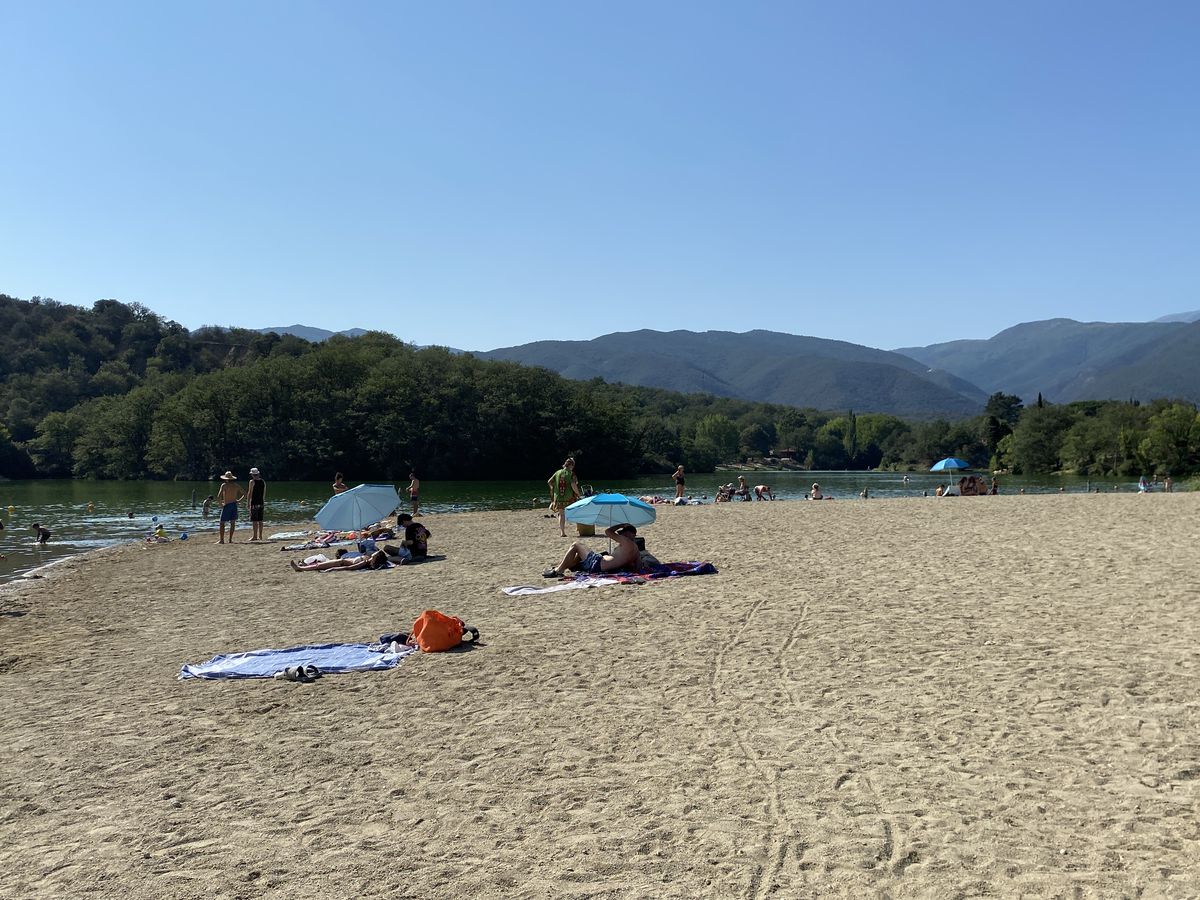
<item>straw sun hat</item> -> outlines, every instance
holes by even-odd
[[[226,473],[221,476],[221,480],[226,481],[231,481],[236,480],[236,476],[230,471],[226,471]]]

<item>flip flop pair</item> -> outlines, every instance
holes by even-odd
[[[303,665],[299,666],[288,667],[274,675],[275,680],[283,680],[301,683],[311,683],[321,677],[321,672],[315,665]]]

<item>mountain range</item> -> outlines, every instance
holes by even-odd
[[[544,367],[576,380],[593,379],[821,409],[888,413],[911,418],[972,416],[981,411],[988,395],[1000,391],[1030,402],[1040,393],[1049,402],[1170,398],[1200,403],[1200,311],[1165,316],[1152,322],[1119,323],[1083,322],[1060,318],[1015,325],[985,340],[964,340],[887,351],[841,341],[758,330],[744,333],[643,330],[611,334],[586,341],[543,341],[474,353],[478,358],[504,360]],[[260,330],[293,334],[311,340],[323,340],[335,333],[297,325]],[[362,328],[337,333],[352,336],[363,333]]]
[[[257,331],[264,334],[273,333],[284,335],[292,335],[317,344],[335,335],[339,335],[352,338],[367,333],[365,329],[353,328],[335,332],[320,328],[298,324],[286,326],[277,326],[255,329]]]
[[[589,341],[545,341],[474,354],[480,358],[507,360],[544,367],[576,380],[600,377],[607,381],[826,409],[853,409],[864,412],[889,412],[903,416],[969,416],[981,409],[988,396],[976,386],[945,372],[931,371],[929,367],[900,354],[840,341],[763,331],[740,332],[640,331],[606,335]]]
[[[1040,393],[1053,402],[1084,400],[1129,399],[1148,400],[1163,397],[1200,402],[1200,317],[1141,323],[1082,323],[1068,319],[1054,319],[1013,326],[986,340],[950,342],[923,347],[903,348],[897,351],[932,367],[947,369],[988,392],[1001,391],[1029,399]]]

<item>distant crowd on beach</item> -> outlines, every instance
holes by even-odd
[[[251,528],[250,543],[262,542],[267,502],[267,483],[258,467],[251,467],[245,489],[231,469],[218,477],[219,485],[216,492],[202,499],[201,515],[207,519],[215,512],[218,517],[217,544],[232,543],[243,506]],[[550,495],[547,516],[556,520],[562,537],[566,537],[567,509],[571,504],[596,493],[590,484],[580,484],[574,457],[568,456],[547,481]],[[996,495],[1000,493],[1000,475],[963,474],[958,480],[937,484],[931,493],[936,498]],[[711,503],[722,504],[739,500],[749,502],[774,500],[779,498],[772,485],[763,483],[751,485],[743,474],[734,481],[719,484]],[[687,477],[683,464],[678,464],[670,475],[674,485],[673,495],[647,494],[635,498],[646,504],[696,505],[710,502],[707,494],[696,495],[686,493]],[[405,530],[420,512],[421,482],[414,468],[405,489],[410,509],[405,521],[396,520],[396,533]],[[1141,476],[1136,485],[1137,493],[1174,493],[1173,477],[1156,475],[1151,478]],[[54,536],[54,529],[40,521],[31,524],[36,546],[46,547]],[[831,500],[835,498],[814,481],[802,497],[806,500]],[[1101,485],[1088,480],[1084,489],[1086,493],[1116,492],[1126,488],[1121,484]],[[336,472],[331,487],[333,497],[351,490],[341,472]],[[146,539],[161,542],[169,540],[162,525],[158,524]],[[861,499],[871,499],[873,489],[864,486],[857,496]],[[901,480],[905,486],[910,485],[910,476],[904,473]],[[930,496],[929,490],[917,488],[919,495]],[[10,523],[16,508],[8,506]],[[1067,493],[1067,487],[1060,486],[1056,492]],[[1015,493],[1023,495],[1027,491],[1021,486]],[[126,516],[132,520],[136,516],[131,509]],[[534,506],[546,502],[534,497]],[[192,505],[195,509],[197,499],[193,491]],[[88,511],[93,513],[95,506],[89,502]],[[0,519],[0,531],[6,527]]]

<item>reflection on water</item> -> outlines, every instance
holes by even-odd
[[[61,480],[0,482],[0,519],[6,527],[0,533],[0,582],[81,552],[122,542],[140,541],[160,523],[171,539],[214,540],[217,517],[205,519],[200,512],[204,497],[217,491],[215,482],[108,482]],[[857,501],[864,487],[872,498],[920,497],[950,479],[927,473],[910,474],[906,483],[901,473],[831,472],[751,472],[744,472],[748,485],[769,484],[780,500],[802,499],[814,481],[819,482],[826,496]],[[421,511],[435,513],[532,508],[549,502],[546,482],[442,482],[422,480]],[[267,483],[266,535],[284,524],[310,521],[330,495],[329,484],[307,482]],[[1136,484],[1068,477],[1001,477],[1001,493],[1057,493],[1060,487],[1072,493],[1099,486],[1102,490],[1136,490]],[[583,471],[580,482],[590,482],[596,490],[673,497],[674,486],[668,471],[662,475],[607,481],[591,478]],[[687,490],[690,496],[711,500],[721,482],[736,481],[737,473],[687,474]],[[54,532],[48,547],[36,548],[31,524],[40,521]],[[244,539],[248,534],[248,523],[242,522],[237,534]]]

